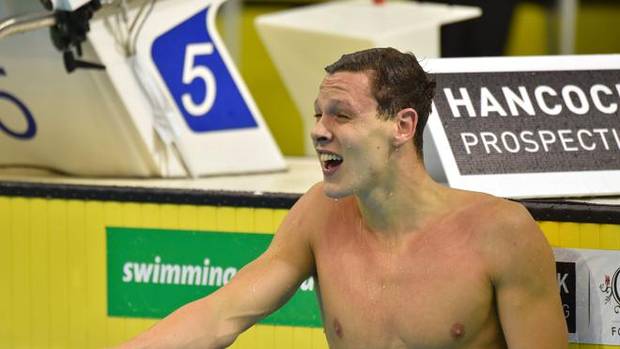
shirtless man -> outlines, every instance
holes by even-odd
[[[344,56],[328,68],[315,103],[316,123],[312,135],[325,180],[311,188],[291,209],[266,252],[239,272],[230,283],[211,295],[184,306],[129,343],[126,348],[223,348],[231,344],[239,334],[286,302],[303,280],[312,275],[316,278],[326,336],[330,348],[375,349],[399,348],[484,349],[560,349],[568,347],[566,326],[561,307],[552,252],[535,222],[521,205],[484,194],[450,189],[433,181],[425,170],[422,157],[422,131],[428,117],[434,87],[412,54],[403,54],[393,49],[372,49]]]

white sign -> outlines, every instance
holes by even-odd
[[[558,248],[553,248],[558,272],[557,277],[568,327],[569,331],[569,341],[576,343],[600,344],[609,345],[620,345],[620,251]]]
[[[620,193],[620,55],[597,55],[593,56],[579,56],[436,59],[423,62],[426,70],[434,76],[437,86],[429,127],[450,186],[491,193],[500,196],[518,198],[608,195]]]

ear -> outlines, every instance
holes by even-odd
[[[411,141],[412,138],[414,137],[417,126],[418,119],[418,115],[415,109],[411,108],[407,108],[399,111],[396,115],[394,119],[395,125],[394,146],[398,147]]]

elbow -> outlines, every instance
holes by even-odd
[[[225,348],[233,344],[239,335],[251,327],[259,320],[264,317],[264,313],[260,315],[256,314],[237,314],[222,319],[218,324],[215,333],[215,341],[217,344],[215,348],[219,349],[221,348]]]
[[[214,349],[221,349],[226,348],[233,344],[236,339],[246,328],[245,328],[234,321],[225,321],[219,325],[217,330],[215,334],[215,341]]]
[[[237,335],[223,335],[217,337],[214,344],[214,349],[222,349],[227,348],[233,344],[237,337]]]

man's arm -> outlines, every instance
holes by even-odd
[[[313,203],[322,192],[315,186],[295,204],[279,228],[267,251],[254,261],[247,265],[225,286],[208,296],[185,305],[169,315],[146,332],[119,347],[119,349],[158,348],[224,348],[232,344],[238,335],[258,321],[284,304],[295,293],[301,282],[314,273],[314,263],[311,246],[311,234],[313,230],[313,222],[317,221],[312,209]]]
[[[544,236],[525,208],[518,204],[504,202],[496,214],[499,224],[494,225],[495,232],[489,232],[490,237],[487,241],[487,254],[490,258],[489,263],[496,294],[496,298],[500,321],[508,347],[512,349],[559,349],[568,348],[567,330],[557,284],[555,263],[553,253]]]

